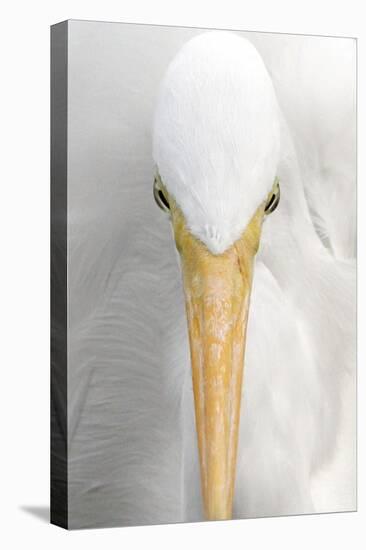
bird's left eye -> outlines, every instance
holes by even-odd
[[[267,202],[265,208],[265,214],[267,215],[273,212],[277,207],[280,201],[280,189],[279,180],[276,176],[273,186],[273,187],[268,197]]]
[[[158,206],[165,212],[170,212],[170,207],[169,202],[167,198],[159,175],[156,175],[154,181],[153,192],[155,200]]]

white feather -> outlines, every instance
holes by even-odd
[[[183,211],[191,232],[203,241],[213,253],[222,253],[239,237],[257,208],[271,190],[276,173],[279,149],[279,135],[278,109],[272,83],[260,56],[250,43],[233,34],[222,32],[210,32],[191,39],[180,51],[169,66],[160,90],[154,123],[153,152],[155,162],[164,183]]]
[[[356,231],[356,46],[355,39],[296,36],[276,36],[275,44],[264,35],[253,35],[253,41],[267,62],[281,108],[288,124],[299,162],[305,191],[315,227],[322,240],[338,259],[355,257]]]
[[[198,98],[185,89],[199,68],[204,72],[222,66],[219,43],[233,54],[228,66],[238,62],[245,91],[253,73],[256,84],[260,73],[265,83],[261,90],[275,104],[267,74],[253,48],[240,38],[215,32],[196,39],[201,53],[204,41],[210,44],[207,64],[191,62],[176,72],[178,83],[168,82],[173,98],[163,89],[158,110],[164,133],[155,127],[155,160],[170,191],[174,193],[185,214],[194,216],[189,225],[216,252],[203,227],[214,223],[215,202],[200,181],[212,186],[227,210],[227,220],[242,228],[269,188],[276,168],[281,181],[281,201],[277,210],[266,220],[256,266],[249,318],[234,517],[247,517],[355,509],[354,411],[355,293],[354,237],[341,217],[350,218],[354,212],[352,201],[335,200],[335,219],[342,220],[339,235],[349,234],[344,245],[346,260],[334,257],[335,248],[320,238],[313,214],[321,218],[322,228],[335,243],[336,235],[318,200],[326,186],[320,169],[313,181],[314,157],[320,161],[316,166],[345,166],[342,188],[354,188],[354,141],[348,131],[341,133],[337,121],[347,117],[352,128],[355,122],[351,96],[324,109],[323,104],[306,98],[318,95],[309,89],[309,80],[316,86],[319,70],[312,38],[271,36],[247,34],[259,49],[273,79],[283,115],[279,115],[281,144],[278,162],[272,149],[275,132],[267,133],[267,123],[277,108],[256,121],[242,105],[242,117],[234,117],[238,99],[228,108],[229,89],[219,95],[208,85],[205,99],[196,104],[206,118],[203,126],[186,110],[189,131],[197,129],[197,141],[190,144],[188,130],[178,134],[175,111],[179,97]],[[148,119],[152,116],[154,96],[165,67],[182,44],[200,31],[142,27],[143,48],[135,50],[136,76],[122,74],[121,95],[125,89],[142,90],[143,98],[131,94],[129,108],[121,108],[118,88],[113,91],[103,116],[93,118],[96,100],[102,96],[93,72],[85,63],[91,49],[89,35],[77,44],[85,45],[83,63],[72,65],[70,82],[81,82],[77,114],[84,122],[82,135],[74,130],[74,117],[70,116],[70,146],[69,287],[71,303],[69,341],[69,516],[71,528],[203,520],[187,334],[181,280],[169,223],[153,202]],[[270,168],[267,177],[237,182],[224,176],[249,175],[242,158],[235,167],[225,165],[224,152],[232,159],[244,144],[238,138],[242,120],[247,133],[254,136],[254,158],[261,159],[260,142],[266,145]],[[130,55],[124,39],[136,42],[136,26],[121,33],[115,26],[102,35],[104,47],[90,55],[90,67],[98,66],[104,84],[115,77],[115,64],[109,74],[106,69],[109,52],[117,43],[119,56]],[[208,107],[220,128],[227,114],[225,140],[208,132]],[[217,210],[218,227],[226,245],[234,236]],[[343,79],[347,86],[353,75],[329,69],[329,83]],[[307,130],[309,121],[321,117],[328,133]],[[343,43],[332,38],[332,48],[322,53],[325,65]],[[300,40],[304,54],[299,65],[290,59]],[[329,135],[337,136],[339,146],[328,148]],[[251,96],[251,105],[259,110],[263,99]],[[141,109],[144,109],[142,126],[133,134]],[[194,196],[210,204],[199,209],[193,200]],[[297,82],[307,83],[300,102]],[[175,177],[181,174],[185,185],[174,187]],[[106,164],[114,166],[113,174],[106,180]],[[206,137],[215,154],[201,147]],[[225,200],[236,195],[237,210]],[[174,115],[173,134],[169,134],[169,117]],[[131,147],[117,148],[120,143],[131,143]],[[161,114],[166,100],[168,115]],[[121,111],[120,127],[114,120]],[[149,85],[153,91],[145,100]],[[187,48],[193,53],[194,41]]]

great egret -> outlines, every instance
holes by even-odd
[[[69,345],[69,527],[145,524],[234,517],[239,518],[339,510],[354,508],[354,431],[355,271],[354,267],[355,129],[353,74],[353,48],[348,44],[333,51],[326,39],[311,37],[298,52],[292,37],[277,37],[276,45],[264,35],[249,35],[251,41],[224,31],[188,31],[195,35],[177,54],[169,66],[157,96],[153,135],[153,153],[155,164],[155,197],[167,214],[154,207],[148,173],[154,178],[153,166],[141,169],[133,141],[124,158],[132,164],[121,186],[117,168],[107,186],[104,177],[105,164],[120,160],[119,151],[113,149],[119,131],[112,121],[113,141],[98,144],[95,174],[90,173],[90,144],[85,150],[85,172],[74,173],[74,150],[82,155],[83,134],[70,129],[70,205],[70,257],[69,286],[72,303]],[[99,51],[89,61],[71,66],[70,82],[81,82],[82,95],[76,115],[85,124],[102,124],[103,116],[94,118],[83,108],[105,94],[105,86],[95,89],[94,66],[102,70],[106,59],[94,60]],[[143,90],[135,103],[151,115],[154,101],[146,105]],[[109,100],[118,116],[119,95],[115,90]],[[113,27],[107,29],[115,42],[125,35]],[[102,201],[107,189],[114,201],[107,208]],[[149,45],[153,51],[162,30],[157,29]],[[241,393],[241,369],[245,347],[244,381]],[[82,177],[89,195],[77,190]],[[151,140],[146,132],[146,151],[151,155]],[[105,77],[116,80],[115,69]],[[138,116],[131,114],[131,128]],[[129,205],[119,216],[122,203]],[[96,182],[90,192],[89,178]],[[130,182],[131,172],[139,176]],[[180,252],[177,262],[175,243]]]
[[[311,221],[291,141],[278,107],[272,82],[259,54],[249,42],[226,33],[208,33],[195,38],[185,45],[170,65],[160,91],[154,127],[154,157],[158,170],[154,191],[157,202],[163,210],[170,212],[176,245],[181,257],[189,334],[202,489],[205,513],[208,519],[227,519],[232,517],[246,331],[255,257],[258,251],[259,284],[255,283],[252,309],[263,308],[268,311],[263,320],[270,333],[252,323],[248,337],[257,343],[251,348],[247,367],[248,403],[242,410],[244,429],[239,440],[242,450],[237,505],[248,509],[247,501],[262,502],[262,511],[269,508],[275,497],[272,482],[263,488],[263,479],[274,475],[279,483],[275,487],[289,514],[311,506],[310,479],[326,437],[331,449],[340,390],[333,387],[342,378],[335,370],[347,365],[349,319],[344,319],[344,302],[351,287],[345,288],[347,266],[338,266],[321,244]],[[283,200],[277,215],[268,224],[265,218],[279,203],[280,190],[277,176],[283,183]],[[283,317],[292,319],[293,325],[289,332],[281,326]],[[279,485],[287,484],[293,478],[292,490],[288,493]],[[263,409],[272,422],[262,426]],[[259,470],[263,477],[257,488],[254,480]],[[268,337],[275,341],[270,343],[271,353],[266,355]],[[249,497],[246,485],[250,485],[252,493]],[[249,387],[255,385],[258,395]]]

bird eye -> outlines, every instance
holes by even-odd
[[[273,212],[277,207],[280,201],[280,189],[279,180],[276,176],[275,181],[272,190],[269,195],[265,208],[265,214],[267,215]]]
[[[155,200],[158,206],[165,212],[170,212],[170,207],[169,202],[164,192],[162,183],[159,175],[157,175],[154,180],[153,192]]]

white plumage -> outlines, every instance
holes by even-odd
[[[347,73],[350,61],[354,62],[354,43],[340,39],[339,54],[326,47],[313,47],[329,39],[298,37],[299,51],[292,50],[292,36],[270,40],[269,36],[247,35],[261,53],[270,74],[281,110],[277,112],[277,104],[269,77],[253,46],[232,34],[212,32],[195,39],[178,54],[163,85],[154,134],[154,155],[162,176],[181,207],[193,232],[216,253],[227,247],[244,227],[254,209],[265,197],[277,173],[281,182],[281,202],[276,212],[266,220],[256,263],[248,329],[234,517],[250,517],[351,509],[355,507],[353,418],[355,346],[354,191],[355,181],[354,150],[355,117],[353,74]],[[98,300],[78,311],[71,325],[69,383],[70,391],[70,526],[91,526],[203,520],[200,488],[189,354],[181,279],[168,222],[152,203],[150,182],[144,181],[147,169],[136,188],[126,182],[119,198],[130,205],[119,225],[116,217],[107,222],[109,239],[101,240],[95,260],[88,264],[88,239],[82,234],[71,238],[73,258],[84,254],[80,266],[69,276],[73,293],[104,288]],[[210,95],[210,64],[195,65],[193,57],[196,45],[207,43],[206,55],[228,65],[229,72],[244,58],[238,74],[246,86],[254,70],[254,82],[264,83],[259,93],[247,96],[252,109],[225,102],[225,89],[215,98]],[[196,113],[188,109],[178,113],[174,94],[187,94],[187,102],[199,92],[187,83],[194,84],[195,70],[207,71],[207,101],[195,101]],[[332,108],[329,104],[329,88],[318,85],[325,70],[339,92]],[[110,270],[103,269],[103,262],[120,242],[121,252]],[[171,137],[168,118],[178,115],[179,130]],[[226,119],[228,124],[224,136],[218,134],[216,125]],[[168,157],[159,148],[160,139],[169,141]],[[213,154],[202,148],[206,131]],[[240,125],[243,120],[248,132],[241,141]],[[305,82],[303,97],[292,91]],[[336,72],[330,63],[335,54],[339,62]],[[168,81],[177,74],[177,89]],[[167,114],[161,114],[161,105],[168,105]],[[204,112],[204,123],[201,127],[199,113]],[[249,130],[256,132],[251,144]]]
[[[260,56],[252,45],[234,34],[222,32],[212,32],[195,37],[184,46],[169,66],[159,93],[154,125],[153,156],[163,180],[181,208],[192,233],[203,241],[212,252],[221,253],[238,239],[258,206],[269,193],[276,175],[280,145],[279,112],[271,80]]]

